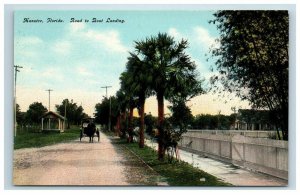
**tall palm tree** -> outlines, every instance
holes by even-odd
[[[118,104],[118,109],[119,111],[117,115],[117,127],[118,133],[122,132],[122,136],[124,136],[124,131],[125,127],[123,125],[125,118],[126,112],[128,105],[128,99],[126,98],[126,94],[123,88],[122,88],[116,92],[116,96]]]
[[[174,42],[174,38],[164,33],[159,33],[157,37],[152,37],[148,38],[144,41],[135,42],[137,53],[141,56],[147,67],[147,72],[152,75],[151,82],[151,88],[155,91],[158,104],[158,128],[159,132],[158,149],[158,157],[161,161],[164,158],[165,150],[163,143],[164,133],[164,99],[174,99],[174,97],[180,97],[184,99],[191,98],[202,91],[200,82],[197,79],[197,75],[195,72],[196,67],[184,50],[189,46],[187,40],[182,40],[178,43]]]
[[[132,142],[133,140],[133,128],[132,124],[133,118],[133,111],[136,106],[133,95],[132,85],[133,81],[133,76],[131,72],[126,71],[122,73],[120,77],[121,85],[121,89],[124,93],[125,97],[124,101],[126,102],[126,108],[129,108],[128,127],[128,129],[127,130],[129,135],[128,142]]]
[[[146,98],[150,95],[150,89],[152,78],[152,76],[146,68],[147,68],[145,61],[140,60],[137,54],[131,53],[130,54],[127,64],[126,69],[127,73],[132,77],[129,80],[131,85],[130,86],[131,92],[134,96],[138,98],[138,107],[140,118],[139,139],[139,147],[142,148],[144,147],[144,110],[145,102]]]

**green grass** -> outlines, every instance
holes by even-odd
[[[199,169],[195,168],[191,165],[185,162],[181,161],[177,161],[170,163],[166,162],[168,160],[160,161],[158,159],[157,151],[154,151],[152,148],[145,146],[145,148],[140,149],[137,143],[127,143],[121,140],[116,143],[128,148],[129,149],[142,159],[153,169],[157,172],[163,177],[164,177],[170,186],[231,186],[231,184],[226,183],[211,175]],[[201,181],[204,177],[206,181]]]
[[[28,148],[35,147],[40,147],[48,145],[50,145],[58,143],[65,142],[79,138],[80,132],[80,131],[79,127],[72,127],[71,129],[67,129],[65,132],[61,133],[27,133],[17,134],[17,135],[14,139],[14,149]]]

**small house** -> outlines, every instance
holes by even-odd
[[[57,132],[64,132],[65,126],[65,117],[64,117],[57,113],[50,111],[43,115],[41,119],[42,125],[42,131],[47,131],[52,132],[50,131]]]
[[[273,121],[270,115],[270,111],[268,110],[264,110],[244,109],[239,109],[237,116],[237,118],[235,124],[235,129],[238,130],[272,130],[276,129]]]

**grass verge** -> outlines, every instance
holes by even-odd
[[[119,140],[114,143],[127,148],[133,152],[154,170],[162,176],[168,182],[169,186],[232,186],[230,183],[226,183],[215,177],[199,169],[195,168],[191,165],[183,161],[176,161],[172,163],[168,163],[167,160],[161,161],[158,160],[156,151],[149,147],[145,146],[145,148],[139,148],[138,143],[128,143],[124,140]]]
[[[80,132],[80,128],[78,127],[72,127],[71,129],[67,129],[65,132],[61,133],[30,133],[18,134],[14,139],[14,149],[28,148],[35,147],[40,147],[48,145],[56,144],[57,143],[65,142],[79,138]]]

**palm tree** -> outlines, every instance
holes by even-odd
[[[121,85],[121,90],[123,91],[125,96],[123,101],[127,102],[126,103],[126,108],[130,107],[129,108],[129,115],[128,128],[127,130],[129,135],[128,142],[132,142],[133,140],[133,128],[132,124],[133,116],[133,111],[136,106],[133,95],[132,88],[131,89],[133,81],[132,79],[133,75],[130,72],[126,71],[122,73],[120,77]],[[126,113],[126,110],[125,111]]]
[[[130,57],[128,59],[128,71],[132,72],[134,76],[134,80],[133,87],[135,93],[138,98],[138,107],[140,118],[140,129],[139,134],[140,138],[139,147],[142,148],[144,147],[144,112],[145,102],[146,98],[150,96],[151,92],[150,88],[152,80],[152,75],[150,71],[148,70],[147,61],[141,60],[139,58],[137,54],[130,53]]]
[[[116,96],[118,104],[118,109],[119,111],[117,117],[117,127],[118,133],[122,132],[122,136],[126,135],[125,134],[124,129],[126,128],[123,125],[123,124],[125,121],[126,110],[128,105],[128,99],[126,98],[126,94],[124,90],[121,88],[120,90],[116,92]]]
[[[202,91],[201,84],[197,79],[197,75],[195,72],[195,65],[184,51],[188,46],[187,40],[182,40],[177,44],[172,37],[164,33],[159,33],[157,37],[152,37],[148,38],[144,41],[135,42],[137,52],[141,56],[147,67],[147,72],[152,75],[151,82],[151,88],[155,91],[158,104],[158,124],[159,136],[158,145],[159,143],[158,152],[158,157],[161,161],[164,158],[165,150],[163,143],[164,133],[164,99],[173,99],[177,97],[184,99],[190,98],[198,94]]]
[[[140,118],[139,139],[139,147],[142,148],[144,147],[144,109],[146,97],[150,96],[150,87],[152,79],[152,75],[148,73],[147,67],[145,61],[139,59],[138,55],[130,52],[130,57],[129,55],[128,59],[126,67],[126,72],[122,74],[127,76],[126,80],[123,79],[130,92],[131,96],[137,97],[138,102],[137,102]]]

